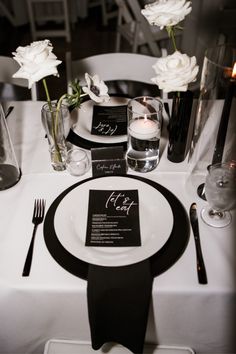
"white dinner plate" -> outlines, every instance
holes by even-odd
[[[161,249],[168,239],[171,233],[173,225],[173,214],[170,205],[162,194],[158,191],[144,182],[126,177],[112,176],[114,177],[104,177],[90,180],[82,184],[75,188],[64,197],[58,206],[55,214],[54,221],[55,232],[60,242],[66,250],[79,259],[89,263],[104,266],[123,266],[139,262],[149,257]],[[137,189],[139,198],[139,207],[141,246],[133,247],[97,247],[85,246],[88,213],[89,189],[98,190],[124,190]]]
[[[95,135],[91,134],[92,123],[93,113],[93,106],[98,104],[91,100],[88,100],[83,103],[79,109],[73,111],[73,115],[77,115],[77,117],[73,118],[76,122],[73,126],[74,133],[83,138],[92,142],[105,143],[103,144],[119,143],[127,141],[127,135],[111,136],[99,135]],[[104,106],[114,106],[127,105],[129,99],[122,97],[110,97],[110,99],[108,102],[99,104],[99,105]]]

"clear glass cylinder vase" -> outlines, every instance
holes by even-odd
[[[4,190],[9,188],[16,184],[20,180],[21,174],[15,154],[13,146],[5,117],[1,104],[0,105],[0,190]]]
[[[196,163],[199,169],[203,169],[206,171],[207,167],[212,163],[214,152],[217,145],[217,135],[221,135],[221,145],[222,150],[221,155],[215,163],[229,160],[234,158],[232,146],[232,138],[235,138],[231,133],[235,131],[235,120],[233,116],[235,113],[235,94],[236,80],[232,76],[233,67],[236,60],[236,46],[226,45],[222,45],[207,49],[205,54],[203,67],[202,71],[200,93],[197,109],[193,139],[194,153],[191,160]],[[233,86],[231,98],[229,92]],[[219,124],[224,120],[223,128]],[[226,107],[228,112],[223,112]],[[227,97],[231,99],[229,101]]]
[[[200,93],[197,106],[194,131],[189,162],[191,182],[196,190],[204,184],[207,173],[208,167],[213,164],[232,160],[236,160],[236,122],[235,118],[236,108],[236,78],[233,72],[233,68],[236,61],[236,45],[225,44],[206,49],[203,65],[200,87]]]
[[[47,103],[43,105],[41,112],[42,118],[42,122],[46,132],[49,145],[49,150],[51,158],[51,163],[54,170],[58,171],[62,171],[66,169],[66,162],[67,150],[64,129],[64,123],[68,118],[69,112],[67,106],[61,105],[58,110],[57,105],[54,101],[50,105]]]

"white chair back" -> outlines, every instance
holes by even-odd
[[[19,66],[15,60],[13,58],[5,56],[0,56],[0,82],[2,83],[9,84],[14,86],[18,86],[28,88],[28,81],[24,79],[20,79],[14,78],[12,76],[19,68]],[[32,101],[36,101],[37,99],[37,94],[36,85],[34,84],[31,89],[31,97]]]
[[[52,37],[64,37],[68,43],[71,41],[71,37],[68,7],[68,0],[27,0],[29,18],[30,22],[31,34],[34,41],[39,38]],[[44,26],[48,21],[53,22],[56,24],[59,22],[62,23],[62,28],[58,28],[56,25],[55,28],[45,29]]]
[[[118,15],[117,29],[116,44],[116,51],[119,52],[121,48],[121,39],[122,37],[128,41],[132,48],[132,52],[140,52],[141,47],[147,46],[149,50],[149,54],[156,56],[161,56],[161,49],[159,44],[161,40],[169,39],[167,32],[165,30],[161,30],[156,26],[151,26],[142,14],[141,11],[141,7],[138,0],[115,0],[119,10]]]
[[[151,85],[153,85],[150,79],[156,75],[152,67],[156,61],[156,57],[134,53],[109,53],[96,55],[82,59],[71,61],[71,53],[67,51],[66,56],[67,76],[68,92],[72,92],[70,85],[72,80],[76,78],[80,80],[81,85],[85,84],[84,74],[87,72],[91,75],[98,74],[103,81],[130,81],[139,82]]]

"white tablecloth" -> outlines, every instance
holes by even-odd
[[[24,279],[21,275],[32,232],[32,206],[35,198],[46,198],[48,207],[61,192],[71,185],[84,178],[91,176],[91,169],[84,177],[72,177],[66,172],[54,172],[50,165],[48,145],[41,123],[40,110],[43,102],[13,102],[15,108],[8,119],[9,126],[16,153],[23,173],[20,182],[10,189],[0,192],[0,346],[0,353],[18,354],[35,353],[42,353],[46,341],[51,338],[62,338],[82,340],[90,340],[86,293],[87,282],[69,273],[56,263],[47,249],[44,241],[42,224],[38,228],[32,267],[30,276]],[[198,285],[194,241],[192,233],[186,250],[178,262],[163,274],[155,278],[146,338],[147,342],[169,345],[189,346],[199,353],[236,353],[234,334],[236,309],[235,304],[235,242],[236,216],[233,212],[233,222],[228,228],[216,229],[205,225],[199,217],[202,246],[208,277],[208,285]],[[159,165],[155,170],[143,176],[159,183],[170,189],[181,200],[187,211],[194,200],[198,203],[198,213],[205,204],[197,195],[189,180],[187,163],[173,164],[166,159],[166,151],[163,152]]]

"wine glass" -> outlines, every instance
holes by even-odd
[[[231,213],[228,211],[232,209],[236,206],[236,161],[230,161],[232,162],[219,163],[209,166],[208,170],[208,174],[206,178],[205,185],[205,192],[207,201],[209,205],[202,209],[201,215],[204,222],[211,226],[216,227],[224,227],[230,224],[232,218]]]

